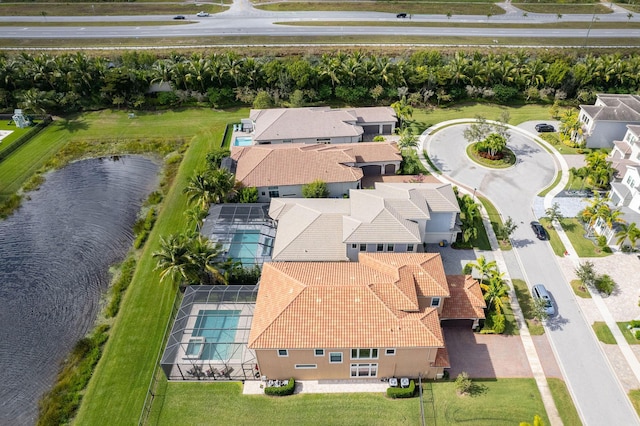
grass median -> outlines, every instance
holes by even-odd
[[[0,3],[0,12],[1,16],[42,16],[44,23],[47,16],[117,16],[140,15],[162,15],[189,14],[194,15],[200,11],[212,13],[218,13],[228,9],[224,6],[214,5],[198,5],[194,3],[171,3],[109,2],[103,3],[99,2],[91,3],[28,3]]]
[[[485,16],[506,14],[505,10],[501,8],[493,3],[485,2],[446,2],[442,3],[410,2],[404,2],[400,3],[392,2],[373,1],[369,2],[282,2],[254,5],[258,9],[272,11],[354,11],[385,12],[395,14],[401,12],[409,14],[427,14],[446,15],[450,12],[452,16],[457,15],[480,15]]]

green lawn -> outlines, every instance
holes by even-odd
[[[627,327],[630,323],[628,322],[618,322],[617,325],[620,330],[629,344],[633,344],[635,345],[640,344],[640,341],[637,339],[635,337],[632,333]]]
[[[104,353],[93,375],[81,406],[75,423],[81,425],[99,425],[109,418],[109,423],[121,425],[137,423],[143,404],[157,356],[162,346],[164,333],[176,291],[174,286],[159,283],[158,275],[154,270],[155,262],[151,255],[159,246],[159,237],[184,230],[187,222],[183,212],[187,205],[186,197],[182,192],[188,178],[204,164],[206,153],[219,145],[226,123],[247,116],[248,110],[240,110],[233,113],[213,112],[207,109],[196,109],[176,112],[140,114],[136,119],[130,120],[109,112],[91,114],[82,117],[86,134],[104,129],[105,134],[112,132],[135,137],[166,135],[198,136],[193,139],[185,155],[173,185],[166,197],[155,226],[142,253],[132,282],[123,301],[120,313],[112,329],[112,335],[105,347]]]
[[[584,228],[577,218],[565,218],[560,221],[561,225],[571,242],[579,257],[603,257],[611,255],[611,253],[605,252],[595,245],[592,241],[585,237]]]
[[[91,3],[35,3],[25,2],[23,3],[6,3],[0,4],[0,15],[5,16],[42,16],[43,11],[48,16],[108,16],[131,15],[172,15],[176,14],[193,15],[202,10],[211,13],[217,13],[228,9],[218,5],[197,5],[193,3],[186,4],[170,3],[121,2],[115,3],[103,3],[99,2]],[[42,22],[46,22],[46,17],[42,17]]]
[[[450,12],[453,15],[481,15],[486,18],[487,14],[495,15],[499,15],[507,13],[503,9],[490,2],[454,2],[438,3],[416,2],[405,2],[401,4],[389,2],[375,1],[371,2],[279,2],[262,5],[255,5],[259,9],[273,11],[361,11],[384,12],[395,14],[399,12],[404,12],[408,14],[436,14],[445,15]],[[399,22],[405,22],[400,19]]]
[[[629,392],[629,397],[637,413],[640,415],[640,389],[634,389]]]
[[[466,152],[469,158],[473,161],[485,167],[497,169],[502,169],[511,167],[515,164],[516,160],[516,156],[510,149],[506,148],[503,151],[504,158],[497,160],[491,160],[480,156],[479,152],[477,148],[477,143],[467,145]]]
[[[548,378],[547,381],[560,416],[562,421],[565,426],[575,426],[582,425],[581,421],[565,382],[560,379],[554,378]]]
[[[549,192],[557,186],[557,185],[560,181],[562,177],[562,172],[558,171],[555,178],[553,182],[539,193],[538,192],[538,196],[543,197]]]
[[[548,106],[531,104],[512,106],[506,106],[482,103],[462,103],[442,108],[436,108],[432,110],[420,109],[414,110],[412,119],[419,124],[420,131],[422,131],[431,126],[446,121],[456,119],[467,118],[474,119],[478,114],[489,120],[498,120],[503,112],[508,112],[510,116],[509,124],[516,125],[526,121],[537,120],[548,120],[552,119]]]
[[[514,6],[524,11],[536,13],[561,14],[606,14],[613,13],[611,9],[603,4],[568,4],[546,3],[513,3]],[[562,17],[558,21],[562,22]]]
[[[513,279],[512,281],[517,298],[531,335],[540,335],[544,334],[544,327],[540,322],[534,319],[533,308],[533,300],[528,288],[527,282],[519,279]]]
[[[556,255],[560,257],[564,257],[564,252],[565,254],[566,249],[554,227],[550,227],[550,222],[548,218],[544,217],[539,220],[544,227],[549,237],[549,241],[553,250]]]
[[[597,321],[592,324],[592,327],[598,339],[602,342],[606,344],[616,344],[616,341],[611,331],[605,322]]]
[[[592,297],[588,289],[582,285],[582,281],[580,280],[571,280],[570,284],[573,290],[576,295],[582,298],[590,298]]]
[[[486,198],[481,196],[477,196],[478,200],[482,203],[486,211],[495,234],[503,225],[502,219],[498,211],[492,203]],[[512,248],[511,244],[509,240],[503,243],[503,241],[499,239],[500,250],[511,250]]]
[[[390,400],[383,394],[305,394],[279,398],[259,395],[245,396],[241,395],[241,383],[169,383],[167,388],[161,415],[157,422],[158,426],[182,424],[211,424],[214,418],[216,424],[250,425],[265,424],[281,425],[285,424],[308,425],[326,424],[339,425],[420,425],[420,411],[419,398]],[[489,381],[474,381],[474,391],[471,396],[458,397],[453,382],[438,382],[432,384],[434,405],[425,404],[425,414],[428,424],[451,425],[455,424],[492,425],[511,425],[530,420],[537,414],[549,425],[534,379],[500,379]],[[425,400],[430,393],[425,384]]]

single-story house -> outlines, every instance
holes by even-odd
[[[343,197],[352,189],[361,188],[361,178],[366,175],[374,175],[395,174],[399,168],[402,158],[395,144],[383,142],[361,143],[356,145],[290,144],[268,145],[257,145],[233,148],[231,154],[231,164],[227,166],[235,173],[237,180],[245,186],[258,188],[258,202],[268,202],[271,198],[286,197],[302,197],[302,186],[318,179],[326,183],[329,191],[329,197]]]
[[[572,135],[574,140],[579,143],[585,142],[587,148],[611,148],[614,141],[621,140],[627,131],[627,125],[631,124],[640,125],[640,96],[627,94],[598,94],[594,105],[580,105],[579,119],[582,124],[582,135],[576,134]]]
[[[389,135],[394,133],[397,119],[394,109],[387,107],[376,107],[333,109],[329,107],[307,107],[303,108],[279,108],[260,110],[251,110],[249,119],[242,120],[240,131],[252,138],[252,144],[266,144],[299,143],[312,144],[321,143],[328,144],[355,143],[365,141],[371,141],[375,135]]]
[[[272,261],[355,261],[361,252],[421,252],[425,243],[437,243],[443,240],[455,241],[460,230],[458,219],[460,210],[451,184],[437,183],[387,183],[375,182],[375,189],[364,190],[350,189],[348,199],[294,199],[272,198],[268,215],[277,222],[276,237],[272,254]]]
[[[478,282],[469,277],[450,277],[445,275],[440,253],[361,253],[358,262],[297,262],[265,263],[261,279],[247,348],[255,352],[261,374],[274,379],[293,378],[303,380],[401,377],[442,378],[444,369],[450,366],[440,322],[444,314],[452,315],[459,312],[475,326],[484,315],[485,304]]]

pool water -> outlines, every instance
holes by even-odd
[[[241,136],[237,136],[234,142],[234,146],[249,146],[253,144],[253,140],[252,137]]]
[[[241,311],[239,310],[200,310],[198,314],[192,335],[194,337],[203,337],[204,343],[190,341],[186,351],[187,355],[195,355],[200,352],[199,360],[212,360],[225,361],[231,358],[234,349],[235,335]]]
[[[260,231],[254,230],[239,230],[234,235],[229,248],[228,256],[240,261],[244,264],[254,264],[258,256],[258,249],[259,245]]]

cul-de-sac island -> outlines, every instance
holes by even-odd
[[[640,425],[640,54],[640,8],[631,1],[455,2],[272,2],[226,1],[211,3],[0,3],[0,58],[0,304],[0,425],[280,425],[294,423],[306,425]]]

